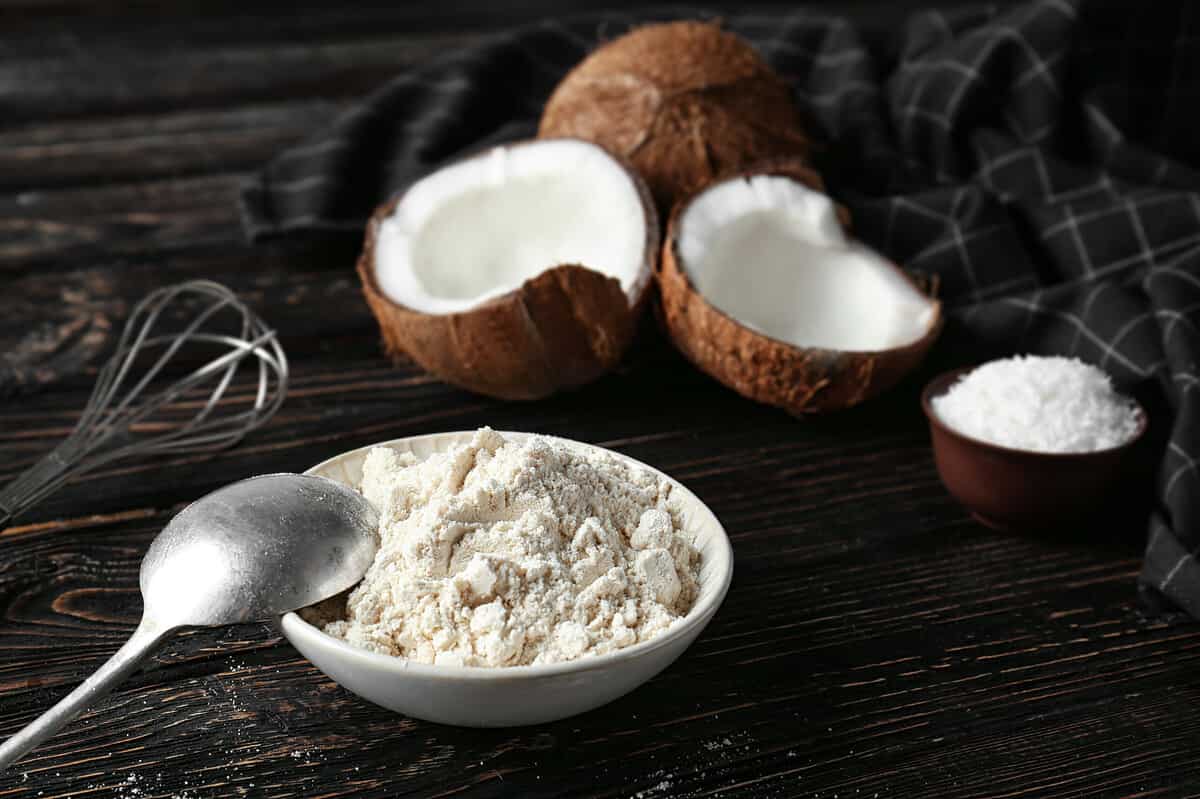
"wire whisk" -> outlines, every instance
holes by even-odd
[[[288,362],[275,333],[229,289],[214,281],[194,280],[159,289],[146,296],[132,310],[112,356],[102,369],[81,417],[68,438],[0,492],[0,528],[71,479],[118,460],[138,456],[209,452],[232,446],[271,417],[283,402],[288,384]],[[257,366],[257,381],[251,392],[230,392],[239,369]],[[151,386],[156,379],[178,376],[164,387]]]

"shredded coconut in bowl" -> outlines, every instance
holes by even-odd
[[[1076,359],[1059,357],[1019,356],[985,363],[958,380],[946,393],[931,400],[933,410],[943,422],[965,435],[1005,447],[1047,453],[1080,453],[1109,449],[1128,442],[1137,434],[1141,414],[1135,403],[1115,391],[1106,372]]]
[[[363,581],[345,599],[344,609],[326,603],[302,612],[304,618],[354,646],[423,663],[498,667],[560,662],[617,650],[658,636],[689,611],[698,593],[699,555],[671,503],[671,483],[654,473],[625,463],[608,454],[540,436],[513,442],[487,427],[476,432],[470,442],[423,459],[386,448],[371,449],[364,464],[362,493],[381,510],[381,548]]]

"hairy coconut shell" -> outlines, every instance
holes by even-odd
[[[677,252],[678,225],[693,195],[678,203],[669,220],[658,274],[662,320],[677,348],[698,368],[749,399],[785,409],[796,416],[852,407],[885,391],[918,366],[938,336],[943,323],[941,304],[937,303],[933,321],[924,337],[903,347],[875,352],[850,352],[820,348],[801,348],[751,329],[714,307],[695,289]],[[823,192],[821,179],[803,164],[779,164],[747,172],[742,176],[771,175],[789,177]],[[752,279],[753,264],[747,264],[747,279]],[[838,213],[845,222],[843,210]]]
[[[790,88],[745,40],[710,23],[687,21],[643,26],[595,50],[563,79],[546,104],[539,128],[539,137],[577,137],[594,142],[631,162],[645,179],[661,209],[668,210],[676,199],[723,173],[769,157],[805,157],[810,148]]]
[[[387,353],[399,362],[408,358],[444,381],[481,394],[508,400],[533,400],[588,383],[614,368],[628,347],[648,297],[654,260],[659,248],[658,219],[646,187],[627,165],[621,164],[635,181],[646,217],[645,278],[633,303],[616,279],[578,264],[559,265],[530,278],[515,290],[487,300],[468,310],[446,314],[429,314],[399,304],[381,292],[375,274],[375,250],[381,222],[393,213],[403,195],[379,207],[369,222],[357,269],[367,301],[379,324]]]

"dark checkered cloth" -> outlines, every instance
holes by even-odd
[[[802,12],[726,18],[727,27],[749,38],[794,85],[796,98],[825,144],[817,159],[834,193],[852,210],[856,234],[908,268],[938,274],[951,317],[938,348],[938,360],[970,362],[1016,352],[1072,354],[1103,368],[1150,408],[1152,433],[1142,489],[1130,486],[1132,530],[1149,525],[1142,579],[1144,594],[1200,618],[1200,251],[1200,4],[1185,0],[1105,1],[1045,0],[1007,10],[918,14],[895,32],[887,46],[867,46],[860,31],[844,20]],[[282,154],[244,188],[245,225],[253,236],[299,230],[360,230],[373,207],[410,181],[465,150],[533,134],[542,105],[561,76],[597,44],[642,21],[680,16],[662,14],[539,24],[494,37],[476,48],[451,54],[394,80],[305,144]]]

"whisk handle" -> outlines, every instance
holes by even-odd
[[[96,701],[109,693],[120,682],[130,675],[166,636],[173,632],[173,628],[165,627],[143,618],[136,630],[121,648],[102,666],[69,694],[31,723],[0,745],[0,771],[4,770],[70,722]]]
[[[44,457],[14,480],[0,489],[0,530],[13,519],[31,507],[66,480],[72,468],[76,466],[77,460],[72,454],[72,442],[68,440]]]

